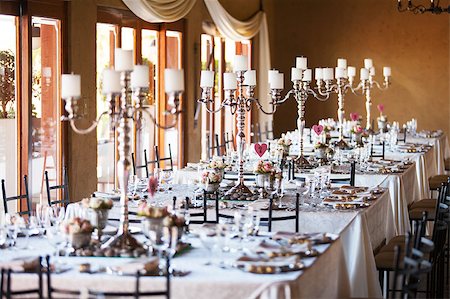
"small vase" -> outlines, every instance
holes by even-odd
[[[382,120],[378,120],[377,122],[379,131],[381,132],[385,132],[386,128],[386,121]]]
[[[82,248],[87,246],[90,244],[91,236],[92,233],[74,233],[70,235],[70,242],[73,248],[76,249]]]
[[[321,159],[326,159],[327,155],[326,152],[326,148],[317,148],[319,149],[315,149],[315,154],[316,158]]]
[[[363,146],[362,135],[363,134],[354,134],[354,140],[358,147],[359,145],[359,147]]]
[[[264,187],[265,182],[270,180],[270,174],[256,174],[255,180],[256,186],[261,188]]]
[[[214,192],[218,190],[220,186],[220,183],[209,183],[204,185],[204,190],[208,192]]]
[[[111,210],[107,209],[95,209],[93,210],[95,214],[92,220],[92,225],[98,229],[104,229],[106,226],[108,219],[109,211]]]

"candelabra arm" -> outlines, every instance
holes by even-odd
[[[372,87],[374,85],[380,90],[387,90],[389,87],[389,81],[387,80],[384,81],[382,85],[378,82],[374,80],[373,79],[370,83]]]
[[[91,132],[95,130],[100,120],[103,116],[109,114],[107,113],[109,112],[105,111],[95,120],[92,122],[91,126],[86,129],[81,129],[77,128],[75,123],[75,119],[68,119],[71,127],[75,133],[76,132],[78,134],[82,134],[82,135],[91,133]]]
[[[273,101],[272,103],[271,101],[272,111],[269,111],[269,112],[265,110],[264,109],[262,105],[258,99],[250,99],[248,100],[254,101],[257,105],[257,106],[264,114],[269,115],[273,115],[276,111],[278,103],[276,105]]]
[[[172,114],[176,116],[176,118],[172,124],[165,126],[167,125],[161,125],[157,122],[155,118],[146,108],[142,107],[135,109],[138,111],[144,112],[151,120],[155,126],[161,129],[165,130],[170,129],[176,127],[178,120],[178,116],[181,112],[182,111],[178,110],[174,113]]]
[[[210,113],[216,113],[220,111],[225,107],[227,102],[226,101],[222,102],[218,109],[210,109],[208,106],[208,102],[213,102],[210,100],[204,99],[200,99],[196,102],[204,104],[205,109]]]
[[[288,100],[293,93],[295,96],[295,89],[292,89],[288,91],[284,98],[277,102],[278,104],[282,104]]]
[[[352,83],[348,84],[348,89],[355,95],[360,96],[364,95],[364,82],[362,81],[355,87],[354,88]],[[361,91],[361,93],[358,93],[358,91]]]
[[[323,102],[328,100],[330,96],[330,93],[321,94],[320,92],[318,93],[313,90],[314,89],[309,88],[306,90],[307,94],[311,95],[316,99]]]

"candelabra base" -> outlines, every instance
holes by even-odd
[[[312,168],[311,164],[309,162],[304,156],[303,154],[299,156],[294,160],[294,161],[297,167],[297,168],[301,169],[305,169]]]
[[[249,189],[249,188],[242,183],[239,183],[239,184],[230,189],[229,191],[225,193],[225,198],[231,200],[253,200],[254,195]]]
[[[114,236],[110,239],[104,244],[103,243],[102,248],[109,248],[120,251],[126,254],[133,254],[133,252],[143,250],[144,248],[136,239],[127,232],[120,232]]]
[[[344,139],[340,139],[335,145],[340,149],[345,150],[351,149],[351,147],[349,145]]]

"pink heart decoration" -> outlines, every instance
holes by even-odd
[[[267,150],[268,147],[266,143],[260,143],[262,144],[256,143],[254,146],[254,148],[256,152],[259,156],[260,157],[262,157]]]
[[[313,125],[313,127],[312,128],[314,132],[318,135],[319,135],[323,132],[324,128],[322,125]]]
[[[350,113],[350,117],[352,121],[357,121],[359,118],[359,114],[357,113]]]
[[[384,110],[384,105],[383,104],[379,104],[378,103],[377,108],[381,114]]]

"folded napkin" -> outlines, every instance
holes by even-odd
[[[39,258],[35,257],[22,257],[20,258],[15,259],[8,261],[7,261],[0,263],[0,268],[5,269],[10,269],[15,272],[32,272],[36,271],[36,270],[39,265]]]
[[[292,232],[280,231],[275,233],[272,237],[272,239],[285,239],[289,241],[291,243],[304,243],[310,241],[314,244],[324,244],[329,243],[338,237],[334,236],[328,233],[298,233]]]
[[[286,256],[295,255],[307,252],[311,250],[311,243],[307,241],[302,243],[288,244],[286,247],[273,240],[265,240],[260,243],[256,249],[257,252],[263,253],[270,257]]]
[[[147,273],[156,273],[158,269],[159,263],[159,259],[156,257],[149,257],[151,258],[141,259],[137,260],[129,263],[127,263],[117,266],[112,267],[111,270],[122,275],[134,275],[139,271]]]
[[[246,255],[248,256],[243,256],[237,259],[236,261],[236,265],[241,266],[251,265],[255,266],[274,267],[282,267],[287,266],[298,263],[300,260],[300,258],[296,256],[280,257],[269,258],[260,256],[250,256]]]

